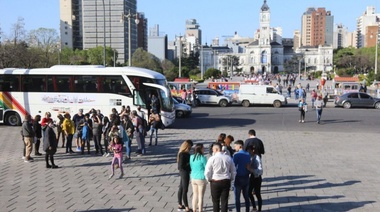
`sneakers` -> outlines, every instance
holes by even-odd
[[[20,159],[25,160],[25,156],[21,156],[23,157]]]
[[[301,123],[301,120],[299,120],[299,123]]]
[[[77,152],[81,152],[81,148],[79,147],[77,147],[76,150]]]
[[[110,155],[110,153],[106,153],[106,156],[104,157],[109,157]]]
[[[34,156],[42,156],[42,154],[38,152],[34,154],[36,155]]]
[[[114,175],[115,174],[111,174],[108,179],[111,179]]]
[[[35,161],[31,159],[27,160],[25,158],[24,162],[29,163]]]
[[[303,120],[300,122],[304,123],[306,121]]]

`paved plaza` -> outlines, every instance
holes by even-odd
[[[109,180],[111,158],[91,155],[64,154],[64,149],[59,148],[55,158],[60,169],[45,169],[44,157],[35,157],[35,163],[26,163],[21,159],[22,144],[18,127],[0,126],[0,171],[0,211],[103,211],[177,211],[177,191],[179,183],[179,176],[175,159],[180,143],[186,139],[191,139],[195,142],[212,143],[222,131],[233,136],[237,139],[245,139],[250,126],[243,126],[239,129],[212,128],[192,130],[186,129],[166,129],[160,132],[159,146],[148,147],[147,155],[142,157],[134,156],[124,167],[126,174],[123,179],[117,179],[120,170],[116,170],[115,178]],[[341,133],[329,133],[319,132],[317,128],[312,132],[292,131],[287,132],[277,131],[257,131],[258,135],[265,143],[266,153],[263,157],[264,176],[262,190],[264,211],[380,211],[379,152],[380,147],[378,134],[353,132]],[[205,211],[212,211],[209,185],[205,195]],[[231,191],[229,205],[234,208],[234,197]],[[191,201],[191,185],[189,191],[189,201]],[[135,141],[133,147],[134,151],[136,147]]]

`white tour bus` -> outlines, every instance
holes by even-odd
[[[90,111],[92,108],[101,110],[101,113],[107,116],[111,113],[112,108],[116,108],[120,112],[121,107],[129,105],[133,111],[139,106],[144,110],[146,115],[151,106],[149,102],[150,94],[155,94],[159,100],[159,109],[162,120],[165,126],[171,125],[175,120],[175,112],[170,90],[169,90],[165,76],[159,73],[147,69],[132,67],[77,66],[65,65],[58,65],[50,68],[28,69],[0,69],[0,122],[13,126],[20,125],[26,114],[34,116],[40,114],[43,118],[46,111],[51,112],[54,121],[59,113],[69,112],[73,116],[79,109],[83,109],[85,113]]]

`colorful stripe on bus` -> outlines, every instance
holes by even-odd
[[[28,114],[25,108],[14,98],[12,96],[9,92],[0,92],[0,105],[2,105],[4,110],[8,109],[17,110],[20,114],[24,116],[27,114]]]

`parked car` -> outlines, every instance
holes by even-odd
[[[173,97],[174,106],[176,113],[176,118],[178,118],[189,117],[192,112],[192,109],[190,105],[189,107],[189,105],[178,102],[176,98]]]
[[[365,93],[359,92],[350,92],[337,97],[335,97],[335,104],[336,106],[340,106],[344,108],[359,107],[373,107],[377,109],[380,109],[380,100],[379,98],[375,98]]]
[[[225,107],[231,104],[231,98],[230,96],[226,96],[222,93],[216,90],[212,89],[204,88],[206,89],[195,89],[196,101],[196,105],[209,104],[214,105],[218,105],[222,107]]]

